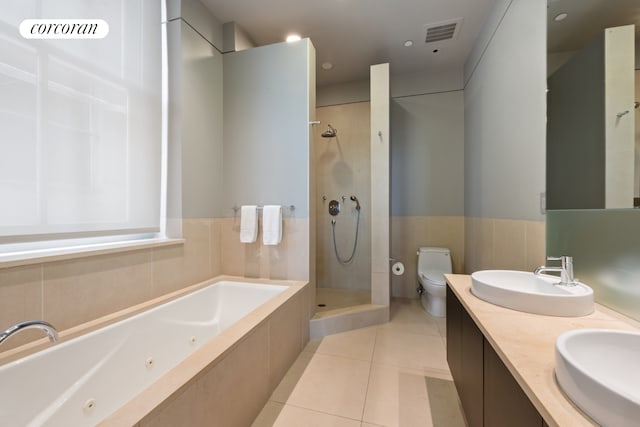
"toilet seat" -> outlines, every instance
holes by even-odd
[[[434,270],[428,270],[420,273],[421,279],[425,281],[430,282],[431,285],[436,286],[445,286],[446,284],[442,271]]]

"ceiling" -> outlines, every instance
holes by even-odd
[[[547,20],[548,30],[548,49],[550,53],[555,53],[579,50],[598,34],[606,28],[636,23],[636,40],[640,40],[640,0],[548,0],[548,16]],[[562,12],[567,13],[567,18],[559,22],[555,22],[553,18]]]
[[[255,44],[259,46],[283,41],[288,34],[293,33],[310,38],[316,49],[317,85],[321,86],[369,79],[369,65],[390,62],[392,74],[423,72],[444,72],[461,69],[487,17],[494,0],[201,0],[222,23],[234,21],[246,31]],[[425,25],[456,19],[464,18],[457,34],[452,40],[425,43]],[[324,70],[321,65],[330,61],[334,67],[330,70]],[[412,40],[414,44],[410,48],[403,45],[406,40]]]

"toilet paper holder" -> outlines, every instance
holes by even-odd
[[[391,266],[391,273],[396,276],[401,276],[404,274],[405,270],[404,264],[401,261],[393,260],[393,264]]]

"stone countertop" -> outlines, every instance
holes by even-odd
[[[571,329],[592,328],[630,330],[640,330],[640,323],[596,303],[595,310],[591,315],[579,317],[558,317],[539,315],[521,312],[494,305],[475,297],[471,292],[471,277],[467,275],[447,274],[445,277],[450,286],[486,338],[549,426],[593,426],[597,424],[583,412],[570,402],[556,382],[554,371],[555,361],[555,341],[560,334]]]

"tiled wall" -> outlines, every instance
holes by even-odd
[[[262,219],[259,220],[259,233],[256,243],[241,243],[239,237],[240,217],[230,218],[224,218],[217,220],[220,226],[221,247],[224,248],[221,252],[222,274],[229,275],[256,278],[302,280],[309,280],[309,218],[296,218],[294,213],[292,217],[284,218],[282,241],[279,245],[262,245]],[[285,216],[291,215],[286,211]]]
[[[45,319],[61,330],[69,328],[221,274],[268,278],[305,278],[308,268],[306,263],[308,219],[285,219],[282,245],[265,247],[259,243],[248,245],[239,243],[238,220],[231,218],[216,219],[187,219],[183,221],[184,244],[25,266],[0,270],[0,327],[4,328],[21,321],[32,319]],[[27,331],[6,341],[3,351],[43,336],[37,331]]]
[[[239,243],[239,219],[229,218],[183,219],[184,244],[161,247],[4,269],[0,269],[0,330],[23,320],[42,319],[51,323],[60,331],[222,274],[259,278],[308,280],[308,219],[287,218],[284,222],[283,242],[276,246],[264,246],[260,243],[244,244]],[[26,331],[6,341],[1,350],[6,350],[35,339],[43,338],[40,331]]]
[[[402,276],[391,275],[391,288],[392,296],[396,297],[413,298],[417,297],[416,289],[418,285],[417,274],[417,249],[422,246],[448,247],[451,251],[452,267],[454,273],[463,273],[465,252],[464,243],[464,217],[460,216],[394,216],[390,218],[391,234],[391,257],[403,263],[406,270]]]
[[[514,220],[491,218],[466,217],[464,228],[465,240],[464,272],[469,274],[477,270],[492,269],[510,269],[532,271],[537,267],[545,264],[545,223],[541,221]]]
[[[321,121],[321,125],[315,126],[314,143],[316,163],[316,219],[316,253],[317,283],[318,287],[325,287],[358,290],[369,290],[371,286],[371,208],[370,133],[370,102],[355,103],[324,107],[316,109],[316,118]],[[336,240],[340,255],[346,259],[350,254],[355,237],[356,217],[355,203],[348,199],[352,194],[357,196],[361,205],[358,243],[354,262],[346,266],[341,265],[336,259],[334,252],[331,221],[332,217],[328,212],[328,204],[334,198],[342,204],[342,211],[336,218]],[[323,138],[319,135],[327,129],[329,123],[338,130],[337,138]],[[341,198],[342,194],[348,198],[344,202]],[[323,196],[327,197],[326,201],[321,200]]]
[[[221,221],[216,219],[185,219],[183,223],[184,244],[89,257],[10,268],[0,270],[0,328],[3,329],[18,322],[31,319],[42,319],[50,322],[60,331],[140,303],[209,278],[221,274]],[[40,331],[26,331],[6,341],[2,350],[6,350],[34,339],[43,338]]]
[[[511,220],[491,218],[480,218],[457,216],[394,216],[390,218],[391,230],[391,257],[403,262],[406,270],[402,276],[391,275],[391,289],[393,297],[417,298],[417,249],[422,246],[446,247],[451,250],[452,268],[454,273],[466,274],[485,269],[510,269],[533,271],[536,267],[545,263],[545,223],[541,221]]]

